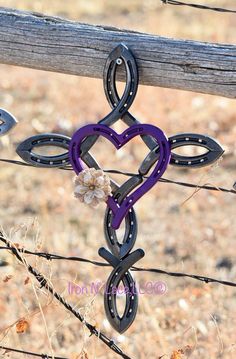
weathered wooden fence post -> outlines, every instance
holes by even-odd
[[[131,48],[138,62],[140,75],[140,83],[147,85],[166,87],[223,96],[236,99],[236,45],[229,45],[205,43],[172,39],[109,27],[88,25],[65,20],[55,17],[51,17],[33,13],[1,8],[0,13],[0,63],[8,64],[89,77],[102,78],[104,64],[109,52],[119,43],[123,42]],[[122,79],[122,72],[119,79]]]

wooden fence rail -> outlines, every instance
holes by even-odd
[[[158,86],[223,96],[236,99],[236,45],[216,44],[178,40],[104,26],[96,26],[69,21],[56,17],[52,17],[34,13],[19,11],[12,9],[0,8],[0,63],[22,66],[37,69],[97,78],[102,78],[104,64],[109,53],[118,43],[123,42],[131,48],[137,60],[140,73],[140,83],[147,85]],[[120,73],[121,81],[124,74]]]

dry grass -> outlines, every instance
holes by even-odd
[[[74,281],[80,285],[98,280],[105,281],[110,271],[84,264],[41,261],[27,258],[51,280],[56,290],[62,293],[84,313],[86,318],[110,335],[132,358],[212,358],[235,358],[236,348],[235,328],[236,320],[235,289],[143,273],[135,274],[139,283],[162,280],[168,285],[168,292],[162,296],[141,295],[137,320],[124,335],[119,335],[110,328],[105,318],[102,295],[68,296],[67,281]],[[184,201],[194,192],[190,189],[160,184],[136,205],[139,222],[139,234],[136,246],[144,248],[146,255],[140,264],[144,266],[154,266],[171,270],[202,274],[235,281],[236,271],[236,257],[233,249],[236,232],[234,196],[201,191],[183,205]],[[76,255],[98,259],[97,249],[105,244],[102,229],[103,216],[105,207],[99,208],[96,213],[73,200],[72,174],[64,171],[20,168],[10,165],[1,164],[0,179],[0,210],[1,224],[10,239],[30,249],[39,249],[65,255]],[[0,65],[0,105],[10,111],[19,119],[19,123],[9,136],[0,140],[1,158],[15,158],[14,149],[18,142],[35,133],[55,131],[65,132],[65,122],[69,127],[69,132],[85,123],[99,121],[109,110],[100,81]],[[34,281],[29,281],[25,268],[16,263],[10,254],[1,252],[1,258],[7,259],[8,265],[0,268],[0,286],[1,344],[50,354],[52,348],[56,354],[74,359],[84,351],[88,354],[88,358],[114,358],[115,356],[87,332],[78,321],[69,315],[44,292],[39,291]],[[212,168],[191,171],[169,168],[166,177],[202,183],[211,183],[231,187],[235,180],[236,133],[235,104],[233,100],[172,90],[141,86],[132,111],[141,121],[156,124],[165,130],[168,135],[186,131],[206,133],[218,139],[226,150],[224,160]],[[71,1],[57,1],[1,0],[0,5],[61,15],[85,22],[108,24],[174,37],[220,42],[235,43],[235,16],[186,9],[159,6],[158,1]],[[114,153],[111,162],[108,157],[106,144],[96,145],[97,155],[104,167],[115,168],[118,161],[122,169],[135,170],[141,155],[145,152],[145,146],[134,142],[118,156]],[[18,333],[13,323],[23,318],[30,322],[30,328],[23,334]],[[225,256],[232,261],[232,269],[216,269],[216,263]],[[233,7],[235,1],[212,1],[211,3]],[[20,358],[8,352],[8,358]],[[13,277],[4,281],[7,275]]]

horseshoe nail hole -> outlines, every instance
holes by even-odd
[[[119,57],[116,61],[117,66],[118,65],[121,65],[123,62],[124,61],[120,58]]]

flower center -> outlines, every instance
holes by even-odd
[[[94,185],[90,185],[89,188],[91,190],[95,190],[95,186]]]

